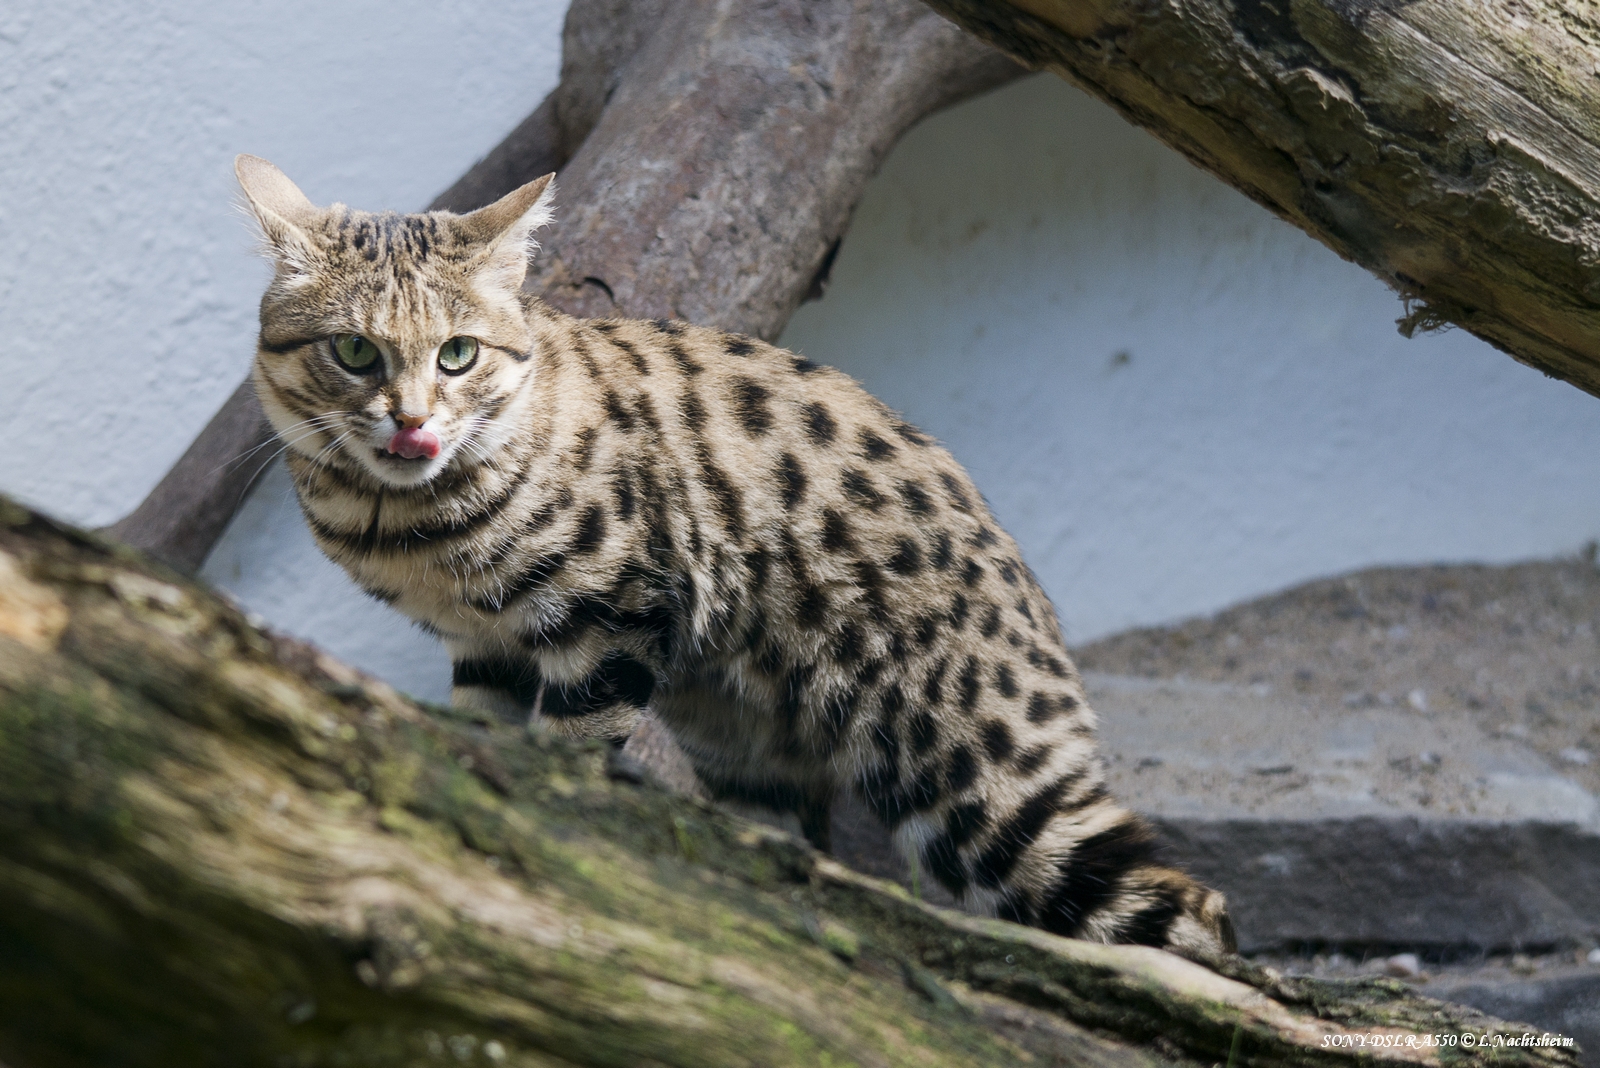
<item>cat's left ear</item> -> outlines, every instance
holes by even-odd
[[[519,289],[524,279],[529,258],[537,246],[532,237],[533,231],[549,222],[553,214],[550,207],[555,192],[553,172],[524,185],[491,204],[453,220],[457,233],[468,243],[482,246],[480,271],[487,272],[494,283],[513,291]]]

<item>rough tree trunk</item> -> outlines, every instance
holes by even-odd
[[[895,140],[924,115],[1025,73],[1015,62],[957,29],[916,0],[780,0],[759,4],[704,0],[574,0],[564,29],[562,79],[556,90],[497,147],[429,207],[467,211],[551,170],[558,170],[557,224],[539,236],[546,246],[528,283],[558,305],[582,315],[675,316],[773,339],[808,293],[818,290],[866,182]],[[189,573],[198,568],[228,524],[254,478],[273,455],[270,430],[248,387],[235,393],[148,498],[107,532]]]
[[[1431,1034],[1517,1037],[1530,1032],[1415,996],[1395,980],[1338,983],[1283,979],[1239,961],[1217,962],[1225,975],[1149,948],[1098,946],[935,909],[812,853],[802,842],[649,786],[604,746],[560,744],[520,727],[422,708],[306,646],[260,632],[211,594],[121,548],[109,548],[0,499],[0,1059],[13,1068],[91,1065],[391,1065],[446,1062],[517,1065],[1069,1065],[1122,1066],[1418,1063],[1575,1065],[1572,1048],[1430,1047]],[[1341,1039],[1377,1033],[1399,1045],[1348,1049]]]
[[[1401,323],[1404,332],[1455,323],[1552,376],[1600,396],[1600,6],[1590,0],[1010,0],[927,0],[955,21],[1031,65],[1049,67],[1098,96],[1209,171],[1391,284],[1414,304]]]

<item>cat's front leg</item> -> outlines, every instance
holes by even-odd
[[[632,734],[644,714],[656,685],[656,672],[644,658],[625,648],[608,648],[575,658],[554,653],[508,652],[503,648],[464,642],[448,642],[452,664],[451,706],[492,714],[508,723],[530,722],[567,738],[604,738],[620,746]]]
[[[543,683],[542,673],[531,655],[509,653],[503,649],[447,640],[446,647],[452,661],[452,684],[450,704],[455,708],[485,712],[511,723],[524,723],[533,715]]]
[[[547,654],[541,656],[542,685],[533,711],[534,721],[558,736],[574,738],[604,738],[621,747],[633,733],[645,714],[656,686],[658,673],[646,657],[633,650],[612,647],[574,663],[572,657]]]

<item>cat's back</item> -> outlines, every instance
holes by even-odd
[[[705,537],[752,559],[758,579],[770,576],[774,555],[788,568],[790,612],[799,624],[825,628],[829,612],[864,599],[881,625],[900,624],[927,637],[932,629],[964,629],[968,616],[979,617],[969,640],[1013,632],[1013,645],[1046,644],[1053,659],[1061,641],[1053,610],[966,473],[949,452],[838,370],[754,338],[668,320],[587,320],[563,318],[553,322],[550,343],[579,373],[611,432],[634,440],[636,461],[670,466],[678,490],[674,504],[705,520]]]

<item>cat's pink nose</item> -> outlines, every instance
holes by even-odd
[[[441,450],[441,444],[438,437],[433,432],[417,428],[407,428],[396,433],[387,444],[387,452],[408,459],[424,458],[432,459],[437,457]]]

